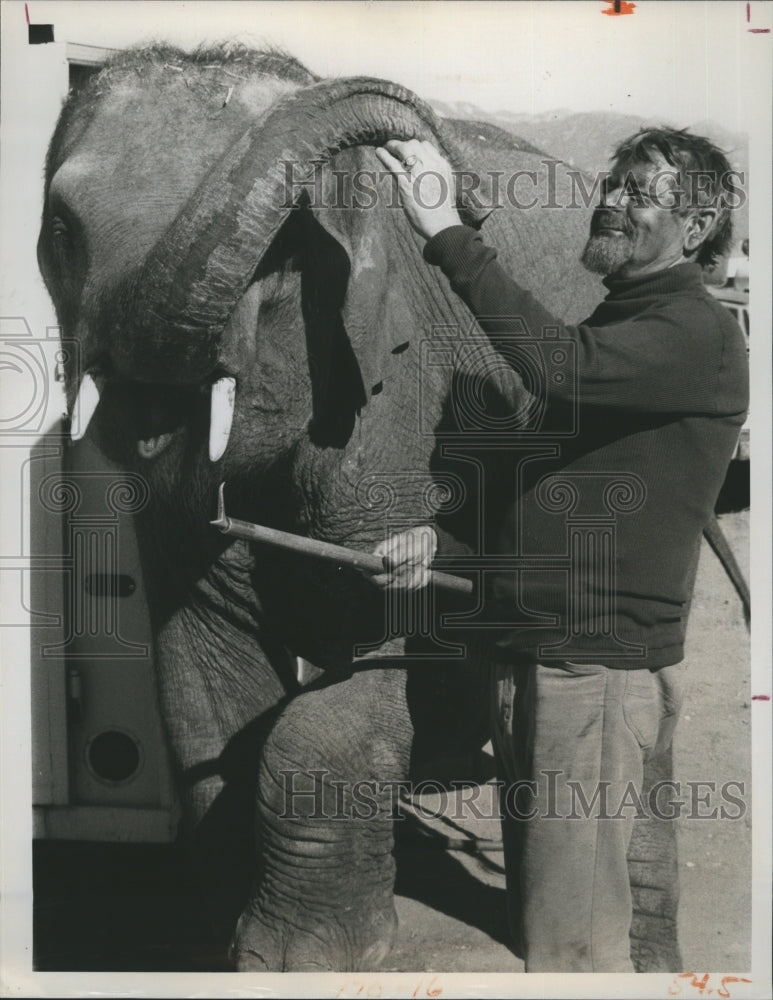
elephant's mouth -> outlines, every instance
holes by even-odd
[[[195,388],[107,379],[95,369],[83,376],[73,411],[72,438],[77,441],[84,436],[98,406],[102,402],[111,423],[121,420],[124,436],[127,430],[131,433],[139,456],[144,459],[155,459],[167,448],[180,428],[204,423],[209,396],[209,421],[208,436],[210,461],[218,461],[227,449],[234,412],[236,381],[232,376],[221,375]]]
[[[72,436],[75,441],[83,437],[98,405],[100,409],[100,423],[113,441],[122,440],[143,459],[156,459],[185,428],[196,434],[197,440],[209,433],[209,456],[212,461],[219,461],[228,445],[235,403],[235,378],[228,376],[221,376],[196,387],[184,387],[108,378],[96,373],[88,373],[83,379],[73,413]]]

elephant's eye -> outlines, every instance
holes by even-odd
[[[63,253],[67,251],[69,244],[69,231],[67,226],[63,219],[59,216],[53,216],[51,223],[51,229],[54,246],[58,252]]]

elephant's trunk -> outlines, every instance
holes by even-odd
[[[438,120],[433,111],[408,90],[385,81],[365,78],[316,84],[281,99],[267,119],[252,126],[212,169],[146,260],[127,303],[126,295],[111,321],[113,343],[120,345],[121,360],[129,371],[152,372],[154,381],[189,383],[206,378],[216,367],[222,331],[233,309],[254,276],[257,267],[298,198],[300,188],[288,186],[288,175],[296,184],[343,149],[359,145],[378,145],[392,138],[428,138],[439,144],[448,158],[458,163],[456,152],[440,135]],[[466,206],[467,219],[474,222],[488,214]]]

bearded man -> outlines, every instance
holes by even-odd
[[[530,553],[551,557],[566,550],[566,520],[549,501],[550,474],[581,493],[620,476],[630,486],[630,510],[617,518],[613,572],[598,553],[577,566],[569,589],[564,571],[489,572],[484,604],[526,612],[527,623],[491,631],[493,740],[500,778],[504,781],[503,833],[510,922],[527,971],[632,972],[629,937],[632,909],[626,855],[633,824],[632,809],[589,814],[566,808],[566,789],[582,789],[585,802],[619,803],[642,786],[644,762],[669,744],[682,702],[684,637],[700,537],[716,502],[748,405],[747,354],[743,335],[729,313],[704,290],[700,271],[730,246],[729,162],[707,139],[672,129],[648,129],[623,142],[616,152],[581,260],[588,269],[602,274],[609,294],[585,322],[566,327],[497,264],[496,255],[476,231],[461,224],[452,200],[453,180],[450,167],[429,142],[392,140],[376,153],[396,177],[403,207],[414,229],[425,238],[424,260],[441,269],[501,355],[517,370],[518,354],[505,349],[508,333],[540,339],[546,327],[574,345],[578,379],[549,382],[547,408],[578,404],[577,435],[559,445],[552,464],[526,466],[499,532],[499,554],[518,553],[520,540],[528,539]],[[424,525],[388,539],[379,548],[385,571],[374,579],[381,587],[422,587],[443,531]],[[433,171],[448,195],[427,208],[415,197],[420,173]]]

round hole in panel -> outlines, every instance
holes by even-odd
[[[100,781],[113,785],[126,783],[135,778],[142,768],[144,757],[140,743],[133,735],[123,730],[113,728],[101,732],[90,738],[86,746],[85,753],[87,765],[92,774]]]

